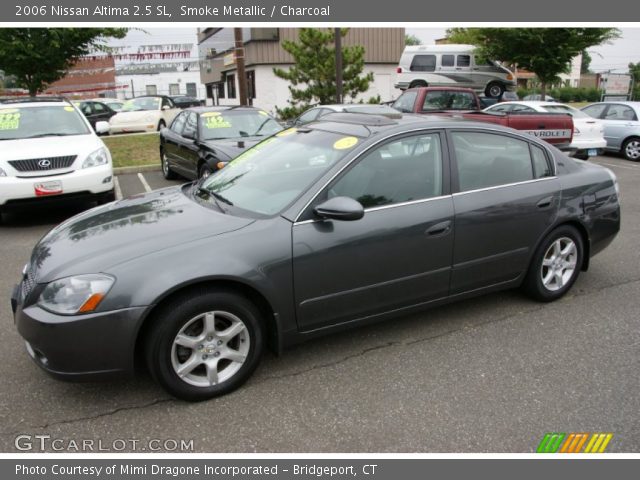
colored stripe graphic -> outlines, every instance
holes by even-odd
[[[613,433],[568,433],[570,434],[563,433],[551,432],[545,434],[536,451],[538,453],[581,453],[583,446],[587,443],[583,453],[603,453],[606,449],[613,436]]]

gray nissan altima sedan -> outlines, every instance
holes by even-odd
[[[188,400],[201,400],[224,394],[241,385],[251,375],[267,345],[278,353],[288,346],[316,336],[501,289],[520,287],[538,301],[553,301],[566,293],[594,256],[611,242],[621,226],[617,178],[606,168],[570,158],[541,141],[511,129],[451,119],[407,115],[394,119],[374,115],[335,113],[303,127],[285,130],[259,143],[206,180],[131,197],[87,211],[52,229],[36,246],[11,299],[16,323],[32,359],[53,376],[74,380],[134,372],[136,364],[145,364],[159,383],[174,396]]]

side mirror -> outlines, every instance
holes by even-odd
[[[163,107],[162,105],[162,110],[164,111],[169,110],[172,108],[168,105],[164,105]]]
[[[97,134],[104,134],[108,133],[110,129],[110,125],[108,122],[104,121],[98,121],[95,126],[95,130]]]
[[[314,209],[314,213],[324,219],[347,220],[345,221],[360,220],[364,215],[364,207],[357,201],[349,197],[340,196],[332,198],[318,205]]]
[[[194,140],[196,140],[196,136],[194,131],[192,130],[184,130],[182,134],[183,137],[187,139]]]

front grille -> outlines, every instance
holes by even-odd
[[[72,156],[46,157],[21,160],[10,160],[8,162],[12,167],[21,172],[33,172],[53,170],[67,168],[71,166],[77,157],[76,154]]]
[[[32,291],[36,284],[36,279],[35,272],[32,266],[30,264],[26,272],[23,277],[22,286],[22,293],[23,299],[27,297]]]

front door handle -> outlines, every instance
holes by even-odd
[[[451,228],[451,221],[447,221],[441,222],[433,225],[427,229],[425,233],[430,236],[434,236],[448,233]]]
[[[549,196],[542,199],[537,202],[537,207],[540,209],[544,209],[550,207],[553,201],[553,196]]]

